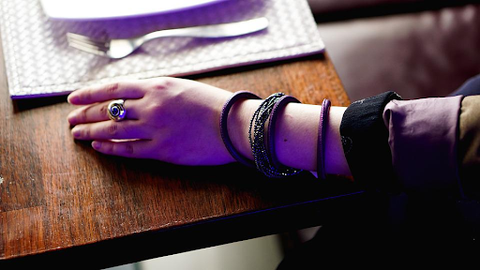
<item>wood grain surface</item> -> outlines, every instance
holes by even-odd
[[[357,191],[335,177],[322,183],[307,174],[283,180],[266,179],[255,171],[237,164],[215,167],[182,167],[151,160],[137,160],[107,156],[97,153],[86,143],[72,140],[66,115],[74,108],[62,97],[12,101],[9,97],[3,62],[0,71],[0,265],[19,267],[29,264],[44,265],[50,268],[62,268],[64,261],[69,261],[68,269],[77,267],[85,269],[110,266],[258,236],[317,224],[353,195],[343,196]],[[334,105],[348,106],[349,100],[328,56],[316,55],[307,58],[226,70],[195,76],[189,78],[232,91],[247,89],[264,97],[280,90],[296,97],[304,103],[321,104],[322,99],[328,97]]]

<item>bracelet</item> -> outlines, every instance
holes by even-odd
[[[278,160],[275,149],[275,141],[274,137],[275,133],[275,128],[278,117],[278,112],[286,105],[291,102],[300,103],[300,101],[294,97],[285,95],[286,96],[281,97],[273,107],[272,112],[270,116],[269,123],[267,131],[267,146],[268,144],[267,153],[271,159],[273,166],[278,168],[285,167]]]
[[[265,140],[265,124],[269,118],[275,106],[285,94],[283,93],[276,93],[266,98],[255,112],[250,122],[249,129],[249,140],[257,169],[263,173],[268,177],[279,178],[299,174],[301,170],[296,169],[285,166],[276,167],[273,163],[272,158],[266,147]]]
[[[318,131],[317,154],[317,174],[319,178],[323,180],[326,179],[325,164],[325,153],[326,133],[328,122],[331,103],[329,99],[323,99],[322,106],[320,114],[319,126]]]
[[[231,140],[229,136],[227,127],[228,117],[229,112],[235,102],[241,99],[259,99],[261,98],[251,92],[243,91],[239,91],[234,93],[225,104],[221,112],[220,121],[220,130],[221,136],[225,146],[231,155],[239,162],[243,164],[251,167],[255,167],[255,164],[250,160],[242,155],[235,149]]]

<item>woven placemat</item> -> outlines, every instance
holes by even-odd
[[[306,0],[232,0],[213,5],[185,11],[134,18],[108,20],[84,21],[52,20],[45,15],[39,1],[31,0],[0,0],[0,28],[9,88],[11,98],[26,98],[65,94],[81,87],[101,83],[130,78],[141,79],[162,76],[183,76],[230,67],[297,57],[323,52],[324,45],[319,35],[312,15]],[[238,21],[267,16],[270,23],[269,28],[265,31],[242,37],[214,40],[189,38],[165,38],[152,41],[146,44],[137,52],[123,59],[115,60],[82,52],[67,46],[66,32],[73,32],[97,38],[125,38],[163,29]]]

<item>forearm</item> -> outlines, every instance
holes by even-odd
[[[319,118],[321,106],[304,104],[290,103],[280,112],[277,124],[275,128],[275,148],[278,159],[283,165],[300,169],[315,171],[317,170],[317,145]],[[235,148],[242,154],[248,158],[254,160],[249,143],[248,136],[249,122],[262,100],[247,100],[238,102],[233,107],[229,115],[228,122],[229,133]],[[325,146],[326,170],[327,174],[333,174],[350,175],[347,162],[344,157],[339,130],[340,123],[345,107],[332,107],[329,116]]]

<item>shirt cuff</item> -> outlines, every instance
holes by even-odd
[[[383,117],[385,124],[389,130],[388,142],[391,150],[393,167],[397,177],[406,191],[427,192],[442,192],[463,197],[463,191],[459,183],[457,153],[458,121],[462,96],[441,98],[428,98],[413,100],[394,100],[388,103],[384,110]]]
[[[384,192],[395,193],[399,192],[399,187],[398,182],[395,178],[394,171],[392,166],[390,149],[388,143],[388,132],[383,120],[383,112],[386,105],[393,99],[402,99],[395,92],[386,92],[376,96],[354,102],[347,108],[343,116],[340,127],[340,131],[344,153],[355,182],[368,190],[376,190]]]

